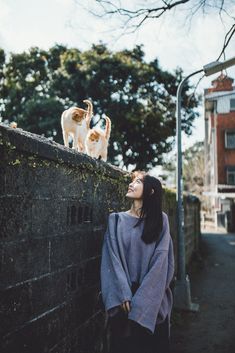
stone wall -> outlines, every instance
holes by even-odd
[[[196,196],[192,195],[186,195],[185,193],[183,202],[184,204],[184,225],[185,247],[185,254],[186,266],[188,266],[192,257],[193,253],[198,251],[201,231],[200,226],[200,201]],[[177,255],[178,251],[177,246],[177,225],[176,216],[177,212],[176,207],[176,195],[175,191],[165,189],[163,204],[164,211],[168,214],[172,239],[173,239],[175,259],[175,272],[177,272]]]
[[[100,290],[99,275],[101,248],[109,211],[126,209],[128,205],[124,197],[128,181],[128,175],[121,170],[103,162],[94,160],[40,136],[26,132],[20,129],[12,129],[0,123],[0,283],[0,321],[1,353],[96,353],[100,352],[104,318],[99,294]],[[188,260],[196,246],[200,230],[197,225],[197,203],[185,200],[191,216],[185,220],[190,223],[187,234],[190,241]],[[169,216],[174,243],[176,244],[175,223],[175,193],[165,190],[164,207]]]
[[[187,266],[190,262],[193,252],[198,251],[199,247],[200,233],[200,203],[199,199],[195,196],[191,195],[186,195],[188,196],[184,196],[184,221],[185,247],[186,264]]]

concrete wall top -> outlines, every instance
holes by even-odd
[[[17,150],[31,154],[34,154],[40,157],[55,161],[59,163],[64,163],[81,169],[85,169],[91,172],[99,172],[104,175],[115,179],[124,176],[128,176],[128,173],[108,163],[98,160],[94,159],[87,155],[75,151],[45,137],[17,128],[15,129],[10,127],[3,123],[0,123],[0,144],[8,144],[8,148],[12,145],[13,150],[15,147]]]

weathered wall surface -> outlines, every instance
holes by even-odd
[[[103,235],[105,231],[108,213],[114,210],[125,210],[127,205],[124,197],[129,177],[119,169],[75,152],[45,138],[16,129],[11,129],[0,123],[0,297],[0,321],[1,353],[90,353],[100,352],[104,318],[99,297],[99,279],[100,257]],[[185,200],[189,209],[187,238],[192,239],[188,244],[188,260],[195,248],[200,230],[197,223],[197,202]],[[166,190],[164,204],[164,209],[169,215],[173,240],[176,245],[175,204],[175,194]]]
[[[198,250],[199,243],[201,230],[200,229],[200,203],[199,199],[195,196],[191,195],[184,195],[184,227],[185,245],[185,249],[186,265],[189,264],[192,257],[193,252]],[[176,216],[177,212],[176,207],[176,194],[171,190],[165,189],[165,193],[163,203],[163,207],[169,218],[171,234],[174,243],[175,265],[176,273],[177,271],[177,255],[178,251],[177,246],[177,227]]]
[[[192,256],[193,252],[198,250],[199,243],[201,230],[200,229],[200,202],[199,200],[196,196],[190,195],[184,197],[184,220],[185,248],[186,264],[189,264],[190,261]]]

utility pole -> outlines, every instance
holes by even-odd
[[[203,68],[192,73],[183,79],[180,83],[177,90],[177,98],[176,113],[177,127],[176,131],[177,145],[177,174],[176,176],[177,180],[176,184],[177,190],[176,196],[177,208],[177,234],[178,260],[177,264],[178,268],[177,275],[177,279],[174,290],[174,306],[179,309],[194,311],[199,311],[199,304],[192,303],[191,299],[190,282],[189,277],[186,273],[185,258],[185,247],[184,224],[183,192],[182,177],[182,157],[181,126],[181,112],[182,92],[184,85],[189,78],[195,75],[204,71],[206,77],[231,66],[235,65],[235,57],[234,57],[221,63],[217,61],[207,64]]]

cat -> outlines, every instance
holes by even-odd
[[[85,141],[87,154],[92,157],[94,158],[98,158],[104,161],[107,161],[108,144],[110,136],[111,130],[111,120],[106,115],[105,119],[106,121],[106,125],[105,130],[100,129],[95,127],[89,130]]]
[[[61,116],[61,122],[64,144],[67,147],[69,147],[69,141],[68,143],[69,134],[73,139],[73,143],[72,148],[80,152],[86,153],[85,146],[85,139],[90,127],[90,123],[93,113],[93,106],[90,100],[84,100],[83,102],[87,104],[88,108],[87,110],[82,109],[77,107],[71,107],[63,112]]]
[[[14,122],[12,122],[8,125],[12,128],[17,128],[17,123],[13,121]]]

